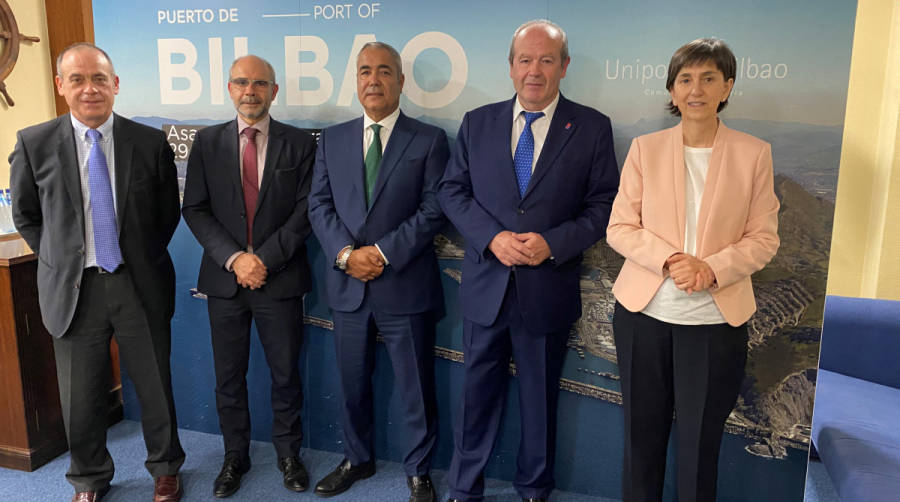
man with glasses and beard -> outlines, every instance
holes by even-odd
[[[198,290],[207,295],[216,379],[216,402],[225,449],[224,464],[213,485],[213,495],[220,498],[232,495],[240,486],[241,476],[249,470],[250,419],[246,378],[249,360],[250,324],[254,319],[271,373],[272,437],[285,487],[294,491],[305,491],[308,485],[308,475],[299,457],[302,431],[300,410],[302,394],[298,365],[302,325],[302,295],[311,289],[304,242],[311,231],[306,209],[315,149],[314,139],[304,132],[269,118],[269,107],[278,92],[273,67],[260,57],[249,55],[236,59],[231,67],[228,89],[238,114],[236,120],[203,129],[197,135],[189,157],[182,212],[189,227],[204,249],[198,280]]]

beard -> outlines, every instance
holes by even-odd
[[[241,105],[238,109],[238,111],[242,117],[255,121],[265,117],[269,109],[269,104],[259,99],[246,99],[241,101]],[[242,105],[253,105],[255,108],[248,109]]]

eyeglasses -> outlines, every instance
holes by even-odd
[[[265,80],[250,80],[246,78],[235,78],[228,80],[231,84],[239,88],[244,89],[251,85],[255,88],[260,89],[268,89],[270,85],[274,84],[274,82]]]

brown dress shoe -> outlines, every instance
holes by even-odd
[[[179,475],[165,476],[166,475],[157,477],[155,481],[154,502],[176,502],[180,500],[183,493]]]
[[[71,502],[100,502],[104,495],[110,490],[108,486],[104,488],[96,491],[78,492],[74,495]]]

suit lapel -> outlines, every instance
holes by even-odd
[[[224,175],[230,180],[230,184],[243,208],[243,192],[240,168],[240,139],[238,136],[236,119],[226,124],[216,139],[213,151],[220,152],[220,166],[213,167],[214,170],[222,169]]]
[[[716,133],[711,154],[702,197],[700,202],[700,206],[697,223],[697,232],[696,253],[698,257],[702,249],[703,240],[710,212],[713,199],[715,195],[718,179],[723,168],[725,144],[727,142],[728,128],[720,121]]]
[[[543,146],[525,194],[523,198],[527,198],[534,188],[550,169],[578,126],[569,102],[561,94]]]
[[[265,166],[263,172],[263,176],[257,200],[256,211],[260,207],[271,183],[275,176],[275,171],[280,164],[280,158],[281,152],[284,146],[284,140],[282,136],[283,131],[280,123],[276,122],[274,119],[270,119],[269,134],[266,155]]]
[[[85,227],[83,208],[84,204],[80,178],[80,169],[75,142],[74,131],[69,113],[58,118],[59,133],[57,137],[58,144],[56,150],[62,172],[63,181],[70,198],[80,229],[81,235],[84,235]]]
[[[517,178],[512,150],[510,149],[513,127],[513,109],[517,95],[500,107],[499,113],[494,118],[494,123],[484,133],[487,138],[484,144],[493,145],[499,145],[497,165],[499,182],[497,186],[509,191],[509,195],[516,200],[520,200]]]
[[[369,211],[374,206],[388,179],[399,163],[408,146],[414,137],[415,132],[409,128],[406,116],[401,112],[390,135],[376,180],[371,202],[369,205]]]
[[[133,156],[133,140],[128,129],[124,125],[124,123],[118,115],[114,116],[113,130],[116,182],[116,209],[117,228],[121,234],[125,211],[127,207],[127,198],[130,191],[128,189],[132,172]]]
[[[364,156],[362,151],[363,145],[363,135],[364,119],[360,117],[346,124],[349,129],[346,135],[348,143],[347,149],[339,161],[336,171],[341,173],[341,179],[330,181],[333,183],[349,183],[349,192],[350,202],[354,209],[354,215],[360,216],[351,220],[363,224],[368,210],[366,205],[365,172]]]
[[[684,249],[686,214],[685,172],[683,136],[682,126],[680,122],[675,127],[671,129],[672,135],[671,141],[673,160],[673,183],[675,206],[675,210],[678,226],[678,233],[680,245],[680,250]]]

